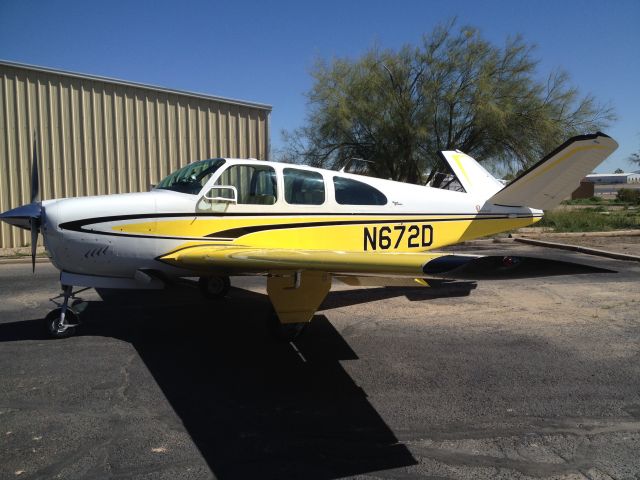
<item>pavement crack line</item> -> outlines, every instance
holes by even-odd
[[[493,439],[504,437],[523,437],[532,433],[546,435],[567,435],[585,438],[596,435],[615,433],[635,433],[640,432],[640,421],[632,417],[608,417],[604,418],[570,418],[549,420],[537,419],[530,421],[525,425],[518,425],[484,429],[453,429],[446,426],[441,426],[436,429],[429,427],[430,433],[427,437],[422,433],[416,439],[411,431],[399,432],[397,436],[401,442],[407,445],[418,444],[428,441],[471,440]]]
[[[130,374],[129,370],[134,361],[137,356],[136,354],[131,354],[127,360],[125,364],[120,367],[120,372],[123,379],[121,384],[117,390],[117,395],[124,403],[128,403],[130,401],[127,395],[127,391],[130,386]],[[119,413],[122,413],[117,406]]]
[[[412,454],[454,466],[460,466],[470,468],[486,468],[490,467],[517,471],[525,475],[536,476],[543,476],[560,475],[572,473],[578,473],[582,470],[587,470],[594,467],[596,462],[584,459],[575,460],[567,463],[561,463],[541,462],[522,459],[502,458],[489,455],[478,455],[431,447],[414,447],[411,448]]]

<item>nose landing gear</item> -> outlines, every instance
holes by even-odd
[[[79,314],[69,306],[69,299],[75,299],[77,294],[89,289],[86,288],[73,292],[73,286],[69,285],[62,285],[63,292],[57,297],[50,300],[59,306],[53,310],[45,317],[44,321],[47,334],[53,338],[64,338],[69,337],[75,334],[77,328],[80,324]],[[63,297],[62,303],[56,302],[59,297]]]

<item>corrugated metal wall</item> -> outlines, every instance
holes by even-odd
[[[175,169],[195,160],[216,157],[268,159],[270,106],[174,91],[125,82],[0,62],[0,212],[29,202],[32,138],[35,130],[38,145],[42,199],[127,192],[144,191]],[[0,233],[0,248],[29,245],[29,233],[2,223]]]

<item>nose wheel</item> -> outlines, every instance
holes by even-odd
[[[77,314],[68,308],[65,313],[64,318],[62,315],[62,308],[60,307],[51,311],[44,319],[46,331],[49,336],[53,338],[64,338],[69,337],[75,334],[76,328],[79,324],[79,318]]]
[[[59,305],[59,306],[47,314],[44,320],[45,329],[47,334],[53,338],[64,338],[72,336],[76,333],[76,329],[80,323],[80,319],[78,313],[72,310],[69,306],[69,299],[76,298],[75,295],[88,289],[82,289],[74,293],[71,285],[63,285],[63,290],[62,294],[50,300]],[[55,300],[63,296],[63,300],[61,304]]]

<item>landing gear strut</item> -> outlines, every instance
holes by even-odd
[[[291,342],[302,334],[331,288],[331,275],[325,272],[307,271],[289,271],[270,275],[267,279],[267,292],[273,308],[269,324],[271,333],[277,340]]]
[[[228,276],[204,276],[199,278],[199,287],[204,297],[210,300],[217,300],[225,297],[230,289],[230,281]]]
[[[50,300],[60,306],[50,312],[44,319],[47,334],[53,338],[65,338],[74,335],[76,330],[80,323],[79,314],[70,308],[69,303],[69,298],[76,298],[75,295],[83,291],[87,290],[87,288],[78,291],[74,293],[72,285],[62,285],[63,291],[61,295]],[[63,300],[61,304],[55,300],[63,296]]]

